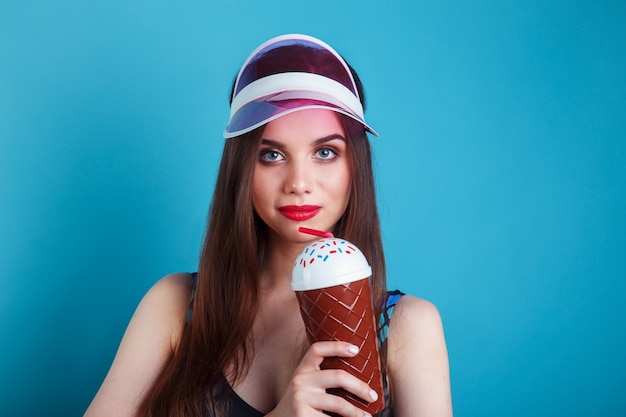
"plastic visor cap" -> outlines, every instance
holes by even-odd
[[[376,132],[365,122],[362,105],[360,101],[356,84],[347,64],[331,47],[319,40],[305,35],[284,35],[270,40],[258,47],[246,60],[239,73],[235,83],[229,123],[224,133],[224,138],[231,138],[248,132],[290,112],[310,108],[323,108],[339,112],[360,122],[366,130],[377,136]]]

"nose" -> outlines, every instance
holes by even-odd
[[[289,165],[287,175],[285,179],[285,185],[284,189],[287,194],[296,194],[298,195],[307,194],[313,191],[313,185],[314,183],[312,170],[305,163],[292,161]]]

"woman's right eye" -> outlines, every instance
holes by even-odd
[[[283,155],[279,152],[274,150],[265,150],[260,153],[260,160],[263,162],[275,162],[280,161],[284,159]]]

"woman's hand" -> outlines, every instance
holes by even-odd
[[[333,412],[344,417],[369,417],[369,414],[358,408],[343,398],[326,392],[327,388],[342,388],[368,402],[375,401],[380,393],[375,393],[368,385],[346,371],[329,369],[321,370],[320,366],[325,357],[354,357],[358,352],[358,347],[344,342],[319,342],[312,344],[296,369],[285,393],[275,409],[266,416],[271,417],[304,417],[323,416],[323,411]]]

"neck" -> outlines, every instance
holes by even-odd
[[[273,234],[269,239],[267,250],[260,276],[261,290],[291,289],[290,285],[293,263],[298,255],[308,243],[298,243],[288,242]]]

